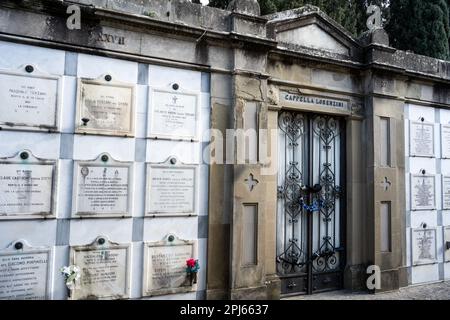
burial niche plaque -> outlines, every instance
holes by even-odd
[[[39,71],[37,67],[29,65],[20,67],[17,71],[4,70],[0,70],[0,126],[3,129],[20,130],[43,131],[57,131],[59,123],[58,118],[61,101],[61,77],[52,75]]]
[[[54,204],[53,195],[55,190],[56,172],[56,162],[52,160],[45,160],[36,158],[29,150],[24,150],[9,158],[0,158],[0,219],[50,218],[48,217],[54,217]]]
[[[150,88],[149,94],[151,106],[149,107],[148,120],[149,126],[148,133],[148,137],[152,138],[165,139],[190,140],[199,140],[199,118],[200,114],[199,109],[200,104],[199,94],[180,90],[168,90],[164,89]],[[174,85],[175,89],[179,87]]]
[[[436,208],[435,193],[435,175],[411,175],[411,208],[413,211],[426,210],[433,210]]]
[[[24,240],[17,240],[5,249],[0,251],[0,300],[45,300],[50,299],[50,285],[49,287],[50,272],[51,250],[48,248],[38,248],[32,247]]]
[[[410,155],[417,157],[435,157],[434,144],[434,124],[430,123],[420,122],[410,122]]]
[[[192,258],[196,260],[197,254],[196,241],[182,240],[171,234],[165,237],[162,241],[146,243],[144,257],[144,273],[143,296],[152,296],[179,293],[196,291],[196,284],[191,282],[186,270],[186,261]]]
[[[437,262],[437,256],[436,229],[419,228],[421,229],[412,229],[413,260],[413,265],[417,265],[432,264]]]
[[[106,236],[99,236],[94,242],[89,245],[71,247],[71,264],[79,267],[81,271],[80,279],[76,282],[71,296],[73,300],[86,299],[124,299],[129,298],[130,256],[130,245],[113,243]]]
[[[450,210],[450,176],[442,176],[442,196],[443,206],[443,210]]]
[[[132,211],[132,163],[115,161],[108,153],[100,154],[97,159],[90,161],[76,161],[74,169],[73,208],[72,212],[74,217],[105,217],[130,216]]]
[[[450,125],[442,125],[441,128],[441,146],[442,158],[445,159],[450,159]]]
[[[76,132],[79,133],[120,136],[134,136],[135,85],[114,81],[111,75],[106,75],[95,80],[89,79],[79,79],[78,83]]]
[[[172,157],[162,164],[147,164],[147,182],[146,213],[147,216],[162,215],[187,215],[189,216],[196,215],[197,197],[197,166],[191,165],[181,164],[177,158]]]

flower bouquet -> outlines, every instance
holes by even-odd
[[[192,259],[193,258],[186,260],[186,264],[187,266],[186,271],[190,278],[190,284],[192,287],[192,285],[197,283],[197,275],[198,271],[200,268],[198,260]]]
[[[70,298],[71,289],[72,290],[73,290],[75,286],[75,282],[81,277],[79,267],[72,265],[70,266],[65,266],[60,269],[61,273],[64,275],[65,279],[65,283],[68,289],[68,294]]]

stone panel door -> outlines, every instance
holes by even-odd
[[[284,111],[279,114],[279,153],[277,227],[277,271],[282,281],[282,295],[310,294],[340,289],[343,285],[343,271],[345,264],[344,228],[345,224],[345,192],[343,188],[345,180],[345,122],[341,118],[324,115]]]

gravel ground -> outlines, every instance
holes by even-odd
[[[398,291],[373,295],[362,292],[353,293],[346,291],[338,291],[326,293],[323,293],[311,296],[301,296],[284,299],[287,300],[450,300],[450,282],[442,282],[438,283],[416,286],[412,286],[407,288],[403,288]]]

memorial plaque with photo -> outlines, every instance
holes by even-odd
[[[445,159],[450,159],[450,125],[442,125],[441,128],[441,148],[442,158]]]
[[[147,184],[146,215],[150,216],[157,215],[196,215],[197,179],[197,167],[194,165],[187,165],[183,164],[177,165],[178,161],[175,157],[162,164],[147,164]]]
[[[148,118],[149,128],[148,137],[162,139],[193,140],[199,140],[199,135],[200,113],[199,108],[200,104],[199,94],[177,90],[169,90],[150,88],[149,94],[151,106],[149,108]]]
[[[4,250],[0,250],[0,300],[46,300],[51,298],[50,295],[51,250],[48,248],[36,248],[32,247],[24,240],[17,240]]]
[[[444,230],[444,248],[445,258],[445,262],[450,262],[450,227],[445,227]]]
[[[196,283],[192,282],[186,271],[186,261],[190,259],[196,259],[197,253],[196,242],[178,239],[175,235],[167,235],[162,241],[146,243],[144,257],[144,273],[143,296],[152,296],[188,292],[196,290]]]
[[[130,276],[130,244],[119,244],[111,242],[107,237],[101,236],[89,245],[71,247],[71,264],[79,267],[81,271],[81,278],[75,282],[71,297],[73,300],[96,299],[124,299],[129,298],[129,292],[130,286],[129,282]]]
[[[412,229],[413,260],[413,265],[432,264],[437,262],[437,254],[436,229]]]
[[[16,71],[6,70],[0,70],[0,127],[3,129],[20,130],[41,131],[57,131],[59,123],[59,107],[61,104],[61,77],[50,75],[40,71],[34,66],[28,65],[20,68]]]
[[[15,219],[38,218],[45,218],[54,217],[54,200],[53,195],[55,190],[56,172],[56,162],[51,160],[46,160],[35,158],[29,150],[20,151],[16,156],[9,158],[0,158],[0,219]]]
[[[442,176],[442,194],[443,206],[443,210],[450,210],[450,176]]]
[[[132,208],[132,162],[121,162],[114,160],[109,154],[105,153],[100,155],[97,159],[90,161],[75,161],[74,169],[73,208],[73,216],[84,217],[119,217],[131,216]]]
[[[106,76],[96,80],[79,79],[78,84],[76,133],[83,133],[105,135],[127,136],[131,137],[134,136],[135,85],[112,81],[110,76]]]
[[[434,144],[434,124],[430,123],[418,122],[410,122],[410,155],[418,157],[435,157]]]
[[[424,210],[433,210],[436,208],[435,191],[435,175],[411,175],[411,210],[415,211]]]

